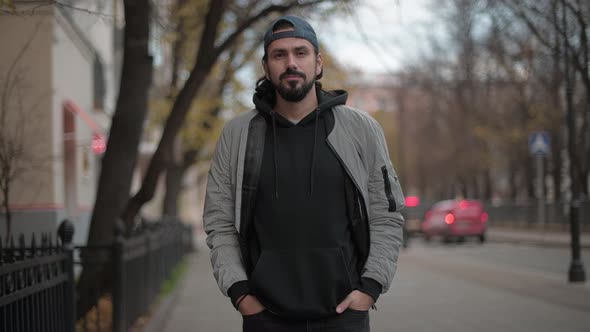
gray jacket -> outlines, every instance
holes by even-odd
[[[361,235],[361,253],[366,252],[360,275],[374,280],[381,284],[383,293],[388,290],[395,273],[402,239],[403,218],[399,211],[404,205],[404,197],[396,174],[390,159],[382,130],[379,124],[367,113],[347,106],[340,105],[333,108],[333,127],[328,137],[328,143],[339,159],[350,177],[357,193],[359,219],[365,227],[368,236]],[[208,177],[203,221],[207,237],[207,244],[211,249],[210,256],[214,275],[222,292],[228,297],[228,289],[236,282],[247,280],[250,270],[248,266],[247,240],[242,237],[254,203],[255,189],[252,193],[252,179],[257,179],[256,168],[259,164],[264,143],[258,144],[266,129],[266,124],[255,109],[240,115],[228,122],[224,128],[217,144]]]

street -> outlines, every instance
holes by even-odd
[[[489,243],[482,246],[475,243],[444,245],[437,243],[426,245],[416,240],[413,245],[400,257],[398,273],[391,291],[381,297],[379,311],[372,314],[374,331],[502,331],[586,331],[590,325],[590,288],[586,285],[569,285],[566,281],[569,253],[565,248],[544,248],[506,244]],[[589,253],[585,252],[587,266]]]
[[[566,282],[570,254],[567,248],[551,248],[505,243],[487,243],[483,245],[469,241],[459,244],[444,245],[438,242],[426,243],[416,238],[400,257],[397,274],[390,291],[381,296],[377,304],[377,311],[371,311],[372,331],[442,331],[456,332],[461,331],[537,331],[587,331],[590,324],[590,288],[589,284],[573,285]],[[167,316],[163,330],[169,332],[192,331],[240,331],[241,319],[228,300],[219,292],[211,272],[207,248],[201,244],[198,252],[191,256],[189,270],[179,289],[174,305]],[[582,255],[587,273],[590,266],[590,250],[584,250]]]

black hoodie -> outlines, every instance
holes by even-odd
[[[267,121],[267,127],[262,164],[254,214],[253,233],[260,247],[260,253],[250,277],[250,290],[267,309],[283,317],[302,319],[324,317],[336,314],[335,307],[353,290],[359,288],[360,284],[357,266],[357,257],[352,240],[346,206],[345,187],[346,172],[327,142],[329,131],[326,119],[333,111],[332,107],[345,103],[347,96],[345,91],[325,92],[318,88],[318,107],[295,125],[272,110],[273,99],[265,99],[260,91],[254,95],[254,103]]]

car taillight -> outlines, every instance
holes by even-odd
[[[446,213],[444,220],[446,224],[450,225],[454,223],[455,221],[455,217],[452,213],[448,213],[447,215]]]
[[[408,207],[415,207],[419,205],[420,203],[420,201],[418,197],[416,196],[407,196],[405,199],[405,206]]]
[[[488,214],[485,212],[483,212],[480,217],[480,219],[482,223],[486,223],[488,220]]]

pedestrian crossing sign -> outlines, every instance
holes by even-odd
[[[536,155],[548,155],[550,146],[550,138],[548,132],[534,132],[529,135],[529,150],[531,154]]]

